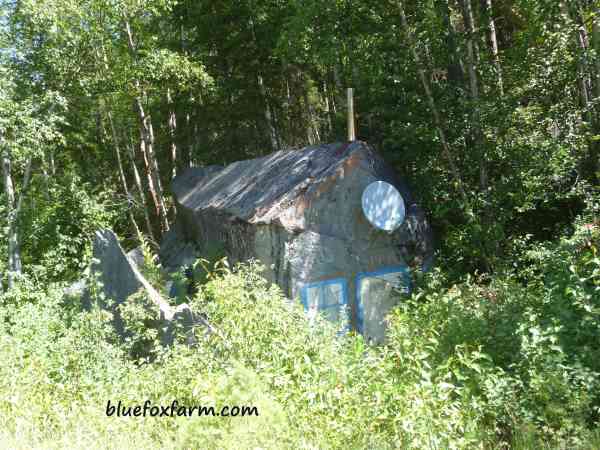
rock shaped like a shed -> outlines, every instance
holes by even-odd
[[[177,209],[176,225],[164,241],[161,250],[162,265],[176,267],[191,262],[194,246],[200,256],[218,244],[233,262],[257,258],[267,267],[266,277],[278,284],[291,299],[299,297],[310,312],[320,310],[333,319],[339,318],[343,309],[348,312],[351,325],[373,340],[382,341],[384,334],[384,317],[397,299],[393,292],[398,287],[407,289],[410,283],[409,266],[429,266],[433,254],[430,226],[405,185],[379,155],[367,144],[356,141],[310,147],[298,150],[280,151],[264,157],[234,163],[225,167],[190,168],[174,179],[172,187]],[[406,215],[402,225],[391,233],[376,229],[365,216],[360,202],[364,189],[374,181],[384,181],[394,186],[404,199]]]

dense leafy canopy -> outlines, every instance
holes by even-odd
[[[119,388],[133,397],[172,376],[178,363],[204,372],[206,384],[179,375],[156,397],[187,394],[189,385],[202,384],[195,392],[212,392],[210,382],[232,396],[239,376],[256,380],[251,390],[275,418],[247,447],[269,445],[286,438],[289,447],[412,447],[535,446],[546,441],[559,448],[597,447],[600,299],[598,242],[600,195],[600,6],[593,0],[19,0],[0,0],[0,316],[0,382],[0,441],[13,442],[22,425],[6,392],[15,392],[51,418],[39,437],[25,433],[28,442],[57,443],[55,433],[82,447],[88,444],[73,437],[89,426],[70,415],[63,423],[49,406],[87,408],[76,387],[99,380],[89,397],[101,402],[115,379],[145,379],[133,388],[123,381]],[[78,279],[90,260],[90,237],[97,227],[112,226],[131,248],[142,241],[149,253],[175,218],[168,186],[172,177],[187,167],[227,163],[281,149],[346,139],[346,88],[354,87],[358,138],[372,144],[411,185],[435,229],[438,252],[436,272],[423,277],[412,298],[393,313],[389,345],[367,351],[357,337],[343,343],[311,333],[273,305],[282,300],[245,269],[209,282],[195,301],[215,319],[239,350],[232,356],[225,347],[216,357],[207,346],[201,356],[180,349],[142,366],[133,364],[127,346],[116,345],[96,317],[60,300],[59,285]],[[199,446],[207,437],[189,429],[173,446]],[[16,379],[30,380],[47,373],[38,391],[28,391]],[[84,352],[79,340],[108,355],[106,362]],[[213,423],[210,431],[242,433],[241,427]],[[262,330],[248,319],[276,311]],[[119,431],[147,437],[152,431],[142,426]],[[73,361],[50,356],[65,344]],[[109,437],[109,428],[95,422],[97,432]],[[165,437],[178,428],[168,421]],[[153,282],[160,284],[160,270],[155,268]],[[314,345],[330,346],[320,355]],[[199,357],[211,362],[200,370]],[[221,434],[221,445],[234,445]]]

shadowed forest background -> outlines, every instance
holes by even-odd
[[[195,447],[343,448],[597,448],[600,399],[600,305],[600,4],[590,0],[193,0],[0,0],[0,154],[2,166],[0,213],[0,440],[10,447],[82,447],[107,440],[106,448],[118,448],[134,435],[151,446]],[[415,292],[391,315],[389,343],[370,349],[357,335],[338,340],[325,323],[318,333],[282,305],[281,295],[263,284],[254,266],[231,269],[222,265],[207,274],[194,300],[235,346],[209,342],[199,348],[154,349],[143,357],[115,338],[98,311],[85,312],[77,300],[64,301],[61,288],[80,278],[91,257],[91,237],[95,229],[111,226],[129,249],[143,243],[152,282],[162,283],[152,253],[175,217],[169,181],[187,167],[229,163],[289,148],[346,140],[346,88],[354,87],[357,138],[371,143],[410,185],[436,231],[436,268],[428,274],[416,274]],[[257,402],[265,408],[264,420],[130,421],[112,425],[98,413],[113,389],[138,400],[221,398]],[[26,417],[20,411],[25,401],[35,410]]]

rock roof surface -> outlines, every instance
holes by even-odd
[[[248,223],[261,224],[269,224],[284,215],[289,206],[302,198],[310,198],[329,180],[334,179],[355,167],[363,165],[377,166],[399,189],[408,207],[411,196],[407,189],[397,180],[380,156],[365,143],[358,141],[348,143],[339,143],[315,146],[294,150],[279,151],[264,157],[236,162],[225,167],[215,166],[200,168],[190,168],[174,179],[172,189],[176,199],[184,208],[198,212],[214,210],[223,212]]]

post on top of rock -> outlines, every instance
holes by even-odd
[[[321,312],[331,320],[347,318],[347,325],[364,334],[370,340],[381,343],[385,334],[385,317],[397,301],[396,290],[408,290],[410,286],[410,267],[429,267],[433,257],[432,237],[429,224],[405,183],[372,147],[360,140],[276,152],[260,158],[235,162],[225,167],[215,166],[189,168],[173,180],[172,189],[177,211],[175,224],[163,239],[160,255],[163,266],[174,270],[190,263],[194,255],[201,256],[218,244],[232,263],[253,258],[263,262],[267,279],[279,285],[288,298],[300,300],[308,312]]]

